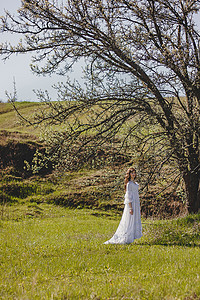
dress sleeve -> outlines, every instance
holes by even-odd
[[[127,204],[133,201],[132,192],[131,186],[130,182],[128,182],[126,187],[126,191],[125,196],[124,204]]]

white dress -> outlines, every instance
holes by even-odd
[[[141,220],[140,205],[139,194],[138,189],[139,187],[138,183],[131,181],[130,180],[127,184],[124,203],[125,205],[121,220],[117,229],[115,233],[112,238],[104,243],[105,244],[127,244],[131,243],[136,239],[142,237],[142,229]],[[132,204],[133,210],[133,215],[130,214],[129,202],[133,203]]]

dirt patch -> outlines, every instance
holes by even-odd
[[[141,197],[141,211],[142,215],[146,218],[149,217],[164,218],[177,217],[182,215],[186,213],[186,206],[182,201],[179,196],[175,193],[174,194],[168,193],[163,194],[162,196],[158,196],[157,194],[153,192],[148,194]]]
[[[29,143],[34,142],[36,142],[38,138],[34,135],[32,135],[15,131],[12,132],[4,130],[1,130],[0,133],[0,145],[5,145],[10,141],[22,142],[26,142],[29,141]]]
[[[26,134],[21,134],[18,132],[14,132],[0,131],[0,169],[5,171],[5,173],[9,173],[16,176],[25,177],[31,176],[32,172],[26,170],[24,160],[31,164],[34,154],[38,148],[41,152],[44,151],[44,147],[36,141],[36,137]],[[52,170],[45,168],[40,171],[40,175],[46,174]]]

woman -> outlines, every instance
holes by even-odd
[[[132,243],[136,239],[140,238],[142,235],[142,229],[141,220],[140,205],[138,189],[139,186],[137,182],[135,182],[136,176],[136,170],[133,168],[129,168],[126,174],[124,184],[125,182],[125,199],[124,203],[125,205],[121,220],[117,229],[115,233],[112,238],[103,244],[127,244]]]

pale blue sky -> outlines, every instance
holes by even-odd
[[[6,89],[10,94],[13,90],[13,78],[15,78],[16,85],[17,91],[17,97],[19,101],[29,100],[36,101],[37,99],[33,91],[39,89],[48,90],[52,98],[56,98],[56,94],[52,86],[53,84],[59,81],[65,81],[65,78],[62,76],[55,75],[43,77],[34,75],[30,70],[29,64],[31,63],[31,54],[24,54],[20,55],[14,55],[9,58],[5,63],[0,59],[0,101],[7,101],[5,94]],[[15,14],[21,3],[21,0],[0,0],[0,16],[4,15],[4,9],[5,9]],[[16,35],[0,34],[0,42],[8,40],[13,41],[17,40],[15,36]],[[72,74],[70,73],[73,78],[80,78],[81,66],[77,66],[75,70]]]

